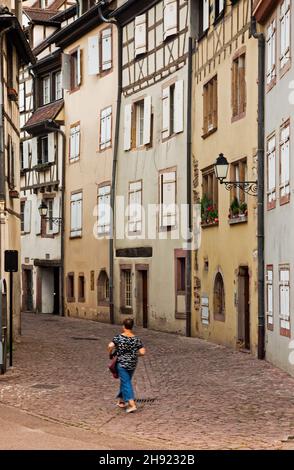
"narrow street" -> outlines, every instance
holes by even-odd
[[[44,315],[24,314],[22,320],[22,338],[15,346],[13,368],[0,378],[0,420],[1,432],[0,449],[53,449],[141,449],[293,449],[294,421],[294,379],[283,372],[250,356],[193,338],[188,338],[140,329],[135,330],[142,338],[147,349],[147,357],[140,359],[134,382],[139,408],[136,414],[128,415],[114,406],[118,383],[107,370],[108,358],[105,347],[120,327],[88,321]]]

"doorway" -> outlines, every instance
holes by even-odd
[[[249,285],[249,272],[248,267],[239,267],[238,284],[238,341],[243,349],[250,350],[250,308]]]
[[[148,266],[141,265],[136,266],[137,278],[137,322],[138,326],[143,326],[143,328],[148,328]]]
[[[24,269],[24,303],[23,307],[24,311],[30,312],[33,311],[33,273],[32,269]]]

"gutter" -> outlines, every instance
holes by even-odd
[[[192,240],[191,235],[193,230],[192,217],[192,177],[191,173],[192,163],[192,157],[191,153],[192,145],[192,65],[193,43],[192,37],[189,37],[188,54],[188,80],[187,103],[187,194],[188,216],[188,228],[189,238],[187,241],[187,256],[186,279],[186,336],[191,338],[191,312],[192,290]]]
[[[265,96],[264,92],[265,88],[265,38],[263,33],[257,33],[256,19],[252,16],[251,25],[251,32],[253,37],[258,40],[258,149],[257,153],[258,163],[258,220],[257,227],[258,249],[258,359],[265,359],[265,314],[264,269],[264,185],[264,181],[265,135],[264,127],[265,115]]]
[[[110,319],[111,324],[115,324],[114,305],[114,252],[115,222],[115,201],[116,179],[119,143],[119,132],[121,108],[122,80],[122,28],[119,22],[114,19],[106,19],[103,15],[101,7],[106,5],[106,1],[101,1],[98,8],[98,13],[101,20],[106,23],[112,23],[116,25],[118,34],[117,49],[118,47],[118,60],[117,64],[118,78],[117,99],[116,114],[115,137],[113,156],[112,167],[111,193],[110,196],[111,214],[109,248],[109,297]]]

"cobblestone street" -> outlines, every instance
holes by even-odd
[[[14,355],[14,368],[5,375],[0,377],[0,403],[12,406],[35,416],[107,436],[117,436],[123,445],[124,438],[132,442],[134,448],[161,449],[288,449],[293,448],[294,424],[294,379],[263,361],[259,361],[251,356],[199,340],[140,329],[135,330],[142,338],[147,349],[147,355],[140,359],[134,382],[139,409],[136,414],[128,415],[114,406],[118,383],[107,370],[108,358],[106,351],[107,344],[120,328],[89,321],[45,315],[24,314],[21,341],[16,344]]]

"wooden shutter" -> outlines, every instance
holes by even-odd
[[[169,136],[170,126],[170,89],[171,88],[167,87],[163,89],[162,94],[162,131],[163,133],[167,132]]]
[[[29,167],[29,141],[23,141],[23,169],[28,169]]]
[[[245,70],[245,55],[243,55],[239,57],[238,66],[238,70],[239,78],[238,83],[239,81],[239,94],[240,106],[238,112],[241,113],[245,112],[246,108],[246,91]]]
[[[107,134],[106,127],[106,120],[107,112],[106,110],[102,110],[100,116],[100,149],[104,149],[105,148],[106,138],[106,132]]]
[[[75,156],[77,159],[80,155],[80,141],[81,137],[80,132],[80,125],[77,125],[75,129]]]
[[[62,54],[62,86],[64,90],[70,90],[71,88],[71,55],[63,53]]]
[[[33,167],[37,165],[38,161],[38,140],[36,137],[31,140],[31,166]]]
[[[60,201],[59,197],[55,197],[53,201],[53,218],[59,218],[60,216]],[[54,235],[55,234],[59,233],[59,224],[57,223],[53,223],[53,227],[52,231]]]
[[[205,32],[209,27],[209,23],[210,9],[209,0],[202,0],[203,2],[203,32]]]
[[[174,226],[176,223],[176,210],[175,206],[176,202],[176,172],[166,172],[161,175],[161,188],[162,194],[161,198],[162,202],[162,208],[161,212],[162,216],[162,227]]]
[[[132,119],[132,104],[127,104],[126,106],[125,104],[124,123],[124,150],[126,150],[126,151],[131,149],[131,139]]]
[[[99,37],[97,36],[92,36],[88,38],[88,74],[91,75],[97,75],[99,72]]]
[[[70,150],[69,148],[70,152],[69,151],[70,160],[71,160],[75,158],[75,127],[71,127],[70,132],[70,144],[69,142]]]
[[[102,70],[107,70],[111,69],[112,65],[112,28],[108,28],[102,31]]]
[[[225,5],[225,0],[219,0],[219,13],[222,13],[224,9]]]
[[[82,52],[80,48],[78,48],[77,53],[77,84],[78,86],[81,85],[82,79]]]
[[[281,188],[281,197],[289,195],[290,186],[289,188],[290,172],[290,143],[289,138],[290,134],[290,130],[289,126],[282,129],[281,136],[282,143],[281,148],[281,182],[280,180]]]
[[[184,80],[180,80],[175,83],[174,98],[174,132],[177,133],[183,132],[184,128]]]
[[[53,132],[49,134],[48,135],[48,162],[54,162],[56,161],[55,156],[55,133]]]
[[[276,184],[276,155],[275,148],[276,144],[275,143],[275,137],[274,137],[269,140],[268,145],[268,191],[273,192],[271,191],[275,190]]]
[[[135,56],[146,52],[147,48],[147,29],[146,18],[146,14],[142,14],[144,15],[137,16],[135,19]]]
[[[164,40],[168,37],[172,35],[177,34],[178,30],[178,4],[177,0],[164,0],[164,32],[163,34]]]
[[[214,77],[212,81],[213,104],[212,115],[213,128],[215,129],[217,128],[218,120],[218,99],[217,86],[218,84],[217,77]]]
[[[144,98],[144,119],[143,140],[143,144],[145,145],[150,144],[151,140],[151,119],[152,103],[151,96],[148,96]]]
[[[111,142],[112,126],[112,108],[110,107],[105,111],[107,111],[106,120],[106,147],[107,147],[111,146]]]
[[[24,232],[26,233],[30,233],[31,229],[31,202],[32,201],[28,200],[26,202],[25,200],[24,215]]]
[[[41,233],[41,217],[38,209],[41,204],[41,199],[36,199],[36,207],[34,212],[35,224],[35,231],[36,235],[42,234]]]

